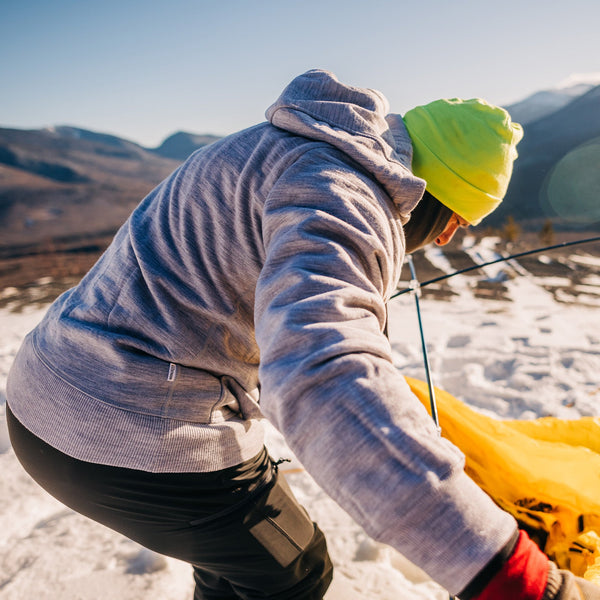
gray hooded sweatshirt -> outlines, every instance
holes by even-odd
[[[310,474],[372,537],[398,549],[454,594],[462,590],[516,531],[515,520],[496,506],[465,474],[461,451],[440,437],[429,416],[392,363],[390,344],[384,334],[387,301],[397,285],[404,254],[403,224],[423,193],[425,182],[410,173],[412,146],[400,116],[388,114],[387,100],[379,92],[342,85],[332,74],[314,69],[293,80],[267,112],[267,121],[199,150],[143,200],[117,234],[111,246],[76,287],[59,296],[39,326],[25,339],[9,375],[7,391],[10,409],[29,430],[61,451],[80,460],[156,472],[204,472],[226,468],[256,455],[263,446],[262,417],[272,421]]]

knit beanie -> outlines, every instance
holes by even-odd
[[[516,146],[524,134],[521,125],[512,122],[509,113],[502,108],[494,106],[481,99],[464,100],[455,98],[438,100],[426,105],[417,107],[407,112],[403,119],[413,144],[413,173],[426,181],[426,189],[442,203],[473,225],[477,224],[500,204],[506,192],[512,172],[513,162],[517,156]]]

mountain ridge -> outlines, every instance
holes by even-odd
[[[66,125],[41,129],[22,129],[0,128],[0,250],[11,253],[19,248],[45,247],[99,236],[103,239],[115,231],[146,194],[195,150],[218,140],[221,136],[178,131],[168,136],[156,148],[146,148],[135,142],[114,135]],[[525,137],[518,147],[519,155],[506,197],[499,209],[484,221],[483,226],[501,227],[512,216],[524,229],[538,230],[549,217],[556,228],[571,226],[545,211],[543,197],[544,183],[554,167],[566,154],[600,136],[600,86],[585,82],[549,91],[569,100],[559,108],[525,123]],[[507,107],[539,103],[540,95],[549,90],[543,90]],[[597,231],[600,227],[599,221],[588,224],[588,229]]]
[[[504,200],[500,206],[485,222],[497,226],[510,215],[527,225],[539,227],[544,220],[551,219],[556,227],[568,228],[574,225],[561,219],[548,208],[545,183],[551,175],[553,170],[567,155],[588,144],[600,143],[600,84],[577,97],[559,109],[524,126],[525,135],[517,148],[519,157],[515,163],[512,177]],[[596,220],[581,224],[595,231],[600,229],[600,213],[596,211]],[[580,180],[563,183],[573,187],[573,203],[577,202],[576,191],[579,187]],[[586,174],[590,181],[590,185],[600,185],[600,180],[591,172]],[[595,193],[600,194],[600,188]]]
[[[586,93],[600,83],[584,82],[580,82],[573,85],[538,91],[517,102],[504,106],[511,115],[512,120],[520,123],[523,125],[527,125],[556,111],[562,108],[578,97]]]
[[[179,161],[168,159],[147,151],[137,144],[111,136],[110,140],[91,132],[83,134],[85,130],[63,129],[59,132],[47,130],[19,130],[2,128],[0,132],[0,248],[24,244],[44,244],[77,234],[94,235],[97,231],[116,230],[135,206],[152,188],[178,166]]]

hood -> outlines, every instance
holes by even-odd
[[[401,116],[388,113],[388,100],[378,91],[353,87],[340,83],[333,74],[322,70],[311,70],[294,79],[284,90],[278,100],[265,111],[268,121],[278,128],[312,139],[329,143],[342,151],[356,162],[365,170],[383,187],[394,202],[403,216],[408,215],[421,198],[425,188],[425,182],[411,173],[412,145]]]

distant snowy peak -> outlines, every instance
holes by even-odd
[[[537,92],[520,101],[506,107],[514,121],[524,124],[530,123],[562,108],[578,97],[586,93],[600,84],[600,73],[590,73],[588,74],[573,74],[561,82],[554,88]]]
[[[597,73],[573,74],[568,77],[557,85],[555,89],[571,89],[576,90],[579,86],[583,86],[584,92],[595,86],[600,85],[600,72]]]

